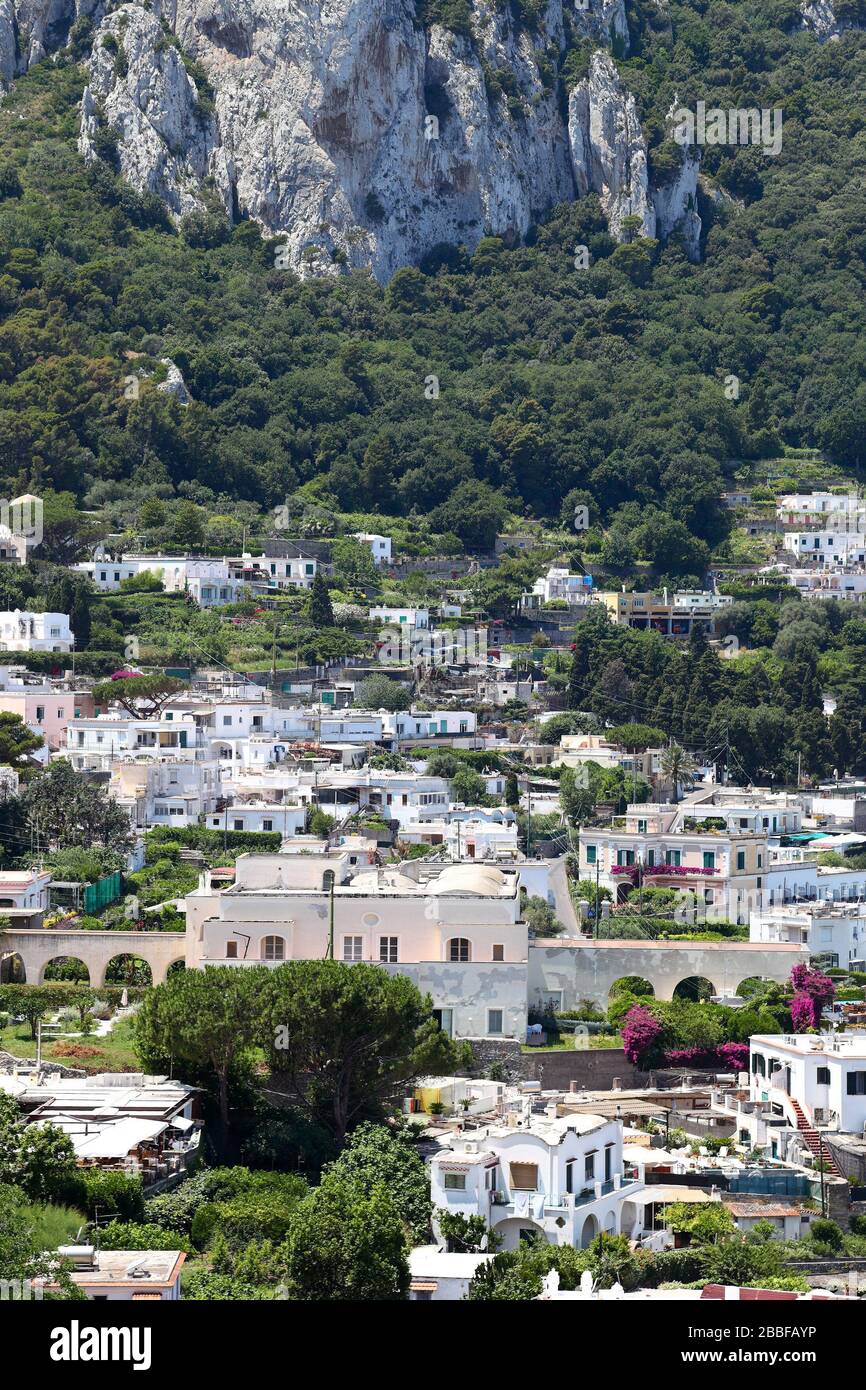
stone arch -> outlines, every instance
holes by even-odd
[[[603,1228],[606,1234],[617,1234],[617,1223],[615,1210],[611,1209],[606,1214],[604,1219]]]
[[[609,999],[616,993],[625,992],[633,993],[650,998],[655,997],[655,988],[651,981],[645,977],[637,975],[623,975],[613,981],[608,992]],[[634,984],[638,988],[632,988]]]
[[[132,953],[118,952],[106,962],[102,983],[123,986],[153,985],[153,969],[148,961]]]
[[[186,967],[186,962],[184,957],[179,957],[167,965],[165,972],[165,979],[185,971]]]
[[[689,976],[680,980],[674,988],[672,997],[675,999],[690,1000],[694,1002],[710,998],[710,996],[718,994],[718,990],[710,980],[702,976]]]
[[[541,1226],[527,1218],[516,1217],[507,1219],[496,1224],[495,1231],[502,1241],[502,1251],[513,1251],[517,1249],[521,1241],[533,1237],[546,1243],[547,1238]]]
[[[597,1217],[593,1213],[589,1213],[584,1220],[581,1231],[580,1248],[584,1249],[588,1248],[592,1241],[599,1233],[599,1225]]]
[[[4,984],[9,983],[27,983],[27,974],[24,961],[20,953],[15,951],[0,952],[0,983]]]
[[[53,957],[44,963],[40,975],[40,983],[55,981],[90,983],[90,969],[84,960],[79,957],[66,955]],[[80,967],[74,974],[72,967]],[[64,971],[64,967],[70,968]]]
[[[768,983],[764,976],[748,976],[739,982],[736,988],[735,993],[737,997],[747,999],[751,998],[754,993]]]

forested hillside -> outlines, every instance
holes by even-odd
[[[555,208],[513,249],[488,236],[472,252],[446,245],[381,286],[364,270],[301,280],[276,264],[275,248],[250,220],[232,226],[218,208],[173,223],[155,195],[136,193],[118,177],[110,130],[96,162],[87,168],[76,147],[84,74],[75,42],[15,81],[0,107],[0,484],[6,497],[26,489],[70,490],[88,508],[122,497],[132,520],[145,496],[178,494],[222,509],[241,498],[272,508],[300,486],[340,510],[432,513],[432,526],[477,543],[506,510],[556,517],[583,491],[607,524],[623,504],[663,508],[711,544],[724,532],[718,501],[731,460],[774,456],[785,446],[817,446],[848,472],[859,469],[866,441],[866,193],[866,32],[852,31],[826,43],[802,25],[794,0],[673,0],[666,6],[629,2],[630,57],[616,59],[622,80],[635,95],[657,169],[671,156],[662,121],[672,102],[783,109],[785,139],[775,159],[750,146],[706,149],[702,164],[702,261],[691,264],[677,238],[613,241],[594,196]],[[192,403],[159,389],[169,372],[165,358],[180,368]],[[461,0],[443,0],[431,18],[460,26]],[[574,265],[579,244],[589,248],[589,269]],[[739,399],[726,397],[725,380],[739,378]]]

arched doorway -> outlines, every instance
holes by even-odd
[[[45,964],[42,974],[42,982],[73,982],[89,984],[90,980],[89,970],[86,964],[78,958],[66,956],[57,956]]]
[[[616,1212],[613,1210],[609,1210],[604,1219],[604,1232],[608,1234],[616,1234]]]
[[[515,1251],[522,1241],[534,1241],[547,1242],[547,1238],[542,1228],[534,1222],[525,1218],[509,1218],[495,1225],[495,1232],[502,1242],[501,1249],[505,1251]]]
[[[587,1249],[593,1240],[599,1233],[599,1226],[598,1221],[595,1215],[591,1213],[585,1219],[583,1225],[581,1234],[580,1245],[580,1249]]]
[[[148,962],[131,954],[121,954],[112,958],[107,965],[103,983],[129,987],[151,986],[153,982],[151,968]]]
[[[694,1002],[701,1002],[709,999],[718,992],[713,983],[704,977],[696,976],[691,976],[680,981],[675,987],[673,993],[673,998]]]

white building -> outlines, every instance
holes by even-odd
[[[307,810],[305,806],[294,804],[275,804],[271,802],[239,802],[231,802],[221,811],[207,815],[207,825],[209,829],[264,833],[279,833],[285,838],[301,835],[305,832]]]
[[[866,502],[855,493],[836,493],[824,491],[810,493],[782,495],[777,499],[776,514],[779,520],[786,525],[814,526],[828,523],[837,527],[848,525],[853,529],[857,528],[859,518],[862,530],[862,519],[866,513]]]
[[[489,1228],[501,1238],[503,1249],[514,1250],[521,1240],[537,1236],[552,1244],[586,1248],[600,1232],[631,1236],[642,1231],[642,1211],[634,1199],[644,1184],[624,1178],[622,1122],[590,1114],[556,1115],[555,1104],[546,1116],[532,1114],[527,1100],[521,1114],[509,1113],[503,1122],[461,1136],[431,1158],[431,1195],[435,1210],[483,1216]]]
[[[126,556],[117,561],[98,556],[92,561],[80,563],[75,568],[89,577],[96,588],[103,592],[117,592],[124,580],[149,573],[160,579],[164,591],[170,593],[184,592],[190,595],[200,607],[209,608],[237,602],[242,597],[243,585],[231,572],[227,560],[167,555]]]
[[[287,543],[266,543],[266,547],[262,554],[254,560],[249,554],[245,554],[241,560],[249,562],[268,577],[270,587],[279,589],[292,588],[310,589],[319,568],[319,561],[315,555],[306,551],[301,545],[293,547]]]
[[[183,827],[198,825],[216,806],[221,794],[219,763],[215,760],[185,761],[169,757],[156,760],[148,756],[115,761],[112,765],[110,790],[117,802],[128,810],[133,827],[146,828],[162,826]]]
[[[181,1271],[187,1255],[179,1250],[102,1250],[90,1245],[60,1246],[57,1253],[71,1269],[69,1276],[72,1282],[85,1293],[88,1300],[105,1301],[136,1301],[141,1300],[178,1301],[181,1297]],[[50,1293],[58,1288],[47,1277],[34,1281],[37,1287]]]
[[[374,561],[377,565],[390,564],[392,557],[392,541],[390,537],[372,533],[360,532],[355,534],[355,539],[369,547]]]
[[[862,1135],[866,1129],[866,1036],[862,1032],[828,1034],[754,1035],[750,1041],[750,1099],[766,1107],[786,1129],[806,1140],[806,1130]],[[779,1135],[776,1156],[785,1157]]]
[[[552,602],[566,602],[570,607],[585,606],[593,600],[593,581],[591,576],[583,574],[571,574],[567,567],[551,566],[546,574],[535,581],[531,592],[522,594],[521,607],[525,610],[540,608]]]
[[[783,541],[784,549],[803,559],[807,559],[819,565],[849,565],[863,566],[866,562],[866,546],[862,532],[834,529],[790,531],[785,534]]]
[[[50,872],[33,868],[28,869],[0,871],[0,916],[9,918],[13,925],[38,927],[42,925],[42,919],[49,906],[49,887],[51,880]],[[3,941],[0,935],[0,961],[4,955]]]
[[[69,615],[57,613],[37,613],[17,610],[0,612],[0,650],[36,652],[40,651],[66,653],[72,650],[74,636],[70,629]]]
[[[426,742],[440,738],[450,738],[476,734],[477,716],[471,711],[454,709],[422,711],[411,709],[394,713],[387,712],[382,715],[383,737],[404,742]]]
[[[866,960],[866,903],[830,905],[820,900],[766,908],[752,913],[750,919],[750,941],[777,943],[789,942],[808,946],[811,956],[830,957],[824,962],[827,967],[851,968],[853,962]]]
[[[429,625],[429,609],[410,606],[403,607],[380,605],[369,609],[369,615],[370,621],[380,623],[386,626],[404,627],[418,629],[427,629]]]

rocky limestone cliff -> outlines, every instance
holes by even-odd
[[[837,16],[831,0],[801,0],[800,8],[804,27],[811,29],[820,40],[836,39],[846,30],[855,29],[860,27],[855,21]]]
[[[636,212],[648,236],[683,232],[691,256],[698,255],[700,228],[693,202],[698,161],[687,157],[677,179],[651,188],[645,142],[633,99],[623,87],[607,45],[627,52],[628,34],[623,0],[549,0],[533,32],[518,27],[503,0],[472,0],[474,39],[417,23],[414,0],[153,0],[107,8],[96,0],[0,0],[0,81],[60,45],[74,20],[87,15],[93,22],[79,146],[86,159],[96,159],[98,131],[115,129],[120,170],[135,188],[157,193],[177,218],[218,199],[229,216],[250,216],[285,244],[281,261],[302,273],[339,273],[341,266],[368,266],[383,281],[442,242],[473,245],[490,232],[514,243],[548,207],[595,190],[616,236],[625,217]],[[573,88],[564,111],[556,70],[563,53],[584,41],[596,46],[587,77]]]
[[[682,165],[676,176],[655,187],[651,185],[646,142],[643,135],[634,98],[622,87],[615,64],[607,53],[599,51],[592,55],[588,77],[576,85],[570,95],[568,129],[577,194],[584,197],[590,190],[598,194],[613,236],[620,238],[625,217],[639,216],[643,236],[665,238],[675,231],[682,236],[691,259],[699,258],[701,224],[697,209],[698,150],[685,150]]]

